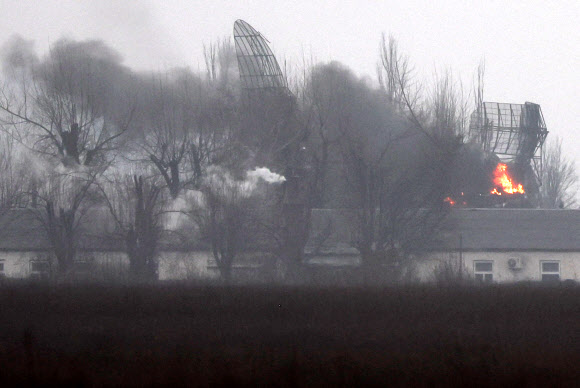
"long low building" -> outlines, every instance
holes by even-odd
[[[0,277],[15,278],[47,278],[55,264],[51,246],[44,224],[43,212],[38,209],[23,209],[12,209],[0,215]],[[125,249],[125,242],[123,236],[116,229],[114,221],[105,211],[99,210],[85,216],[77,230],[78,234],[76,260],[71,271],[71,276],[80,277],[89,277],[106,280],[116,280],[126,278],[128,274],[129,261]],[[217,271],[211,271],[211,253],[207,250],[174,238],[170,241],[164,241],[160,246],[158,275],[160,279],[176,279],[217,277]]]
[[[424,281],[431,281],[446,271],[456,275],[462,272],[475,280],[494,282],[580,280],[580,210],[516,209],[494,209],[454,209],[443,223],[427,250],[417,255],[411,263],[405,263],[416,272],[416,277]],[[331,263],[348,266],[360,264],[360,256],[352,242],[356,232],[356,218],[352,212],[332,210],[313,210],[311,237],[306,252],[309,261],[316,264]]]
[[[454,211],[442,231],[441,241],[427,256],[425,261],[430,264],[437,259],[442,260],[451,260],[461,258],[467,271],[476,279],[487,281],[505,282],[528,281],[580,280],[580,210],[521,209],[472,209]],[[430,266],[422,271],[429,272]]]
[[[399,264],[412,271],[415,278],[425,281],[437,280],[437,276],[463,274],[480,281],[493,282],[580,280],[580,210],[500,209],[458,209],[451,212],[426,250]],[[15,209],[0,215],[0,276],[16,278],[45,277],[50,271],[51,246],[38,214],[28,209]],[[306,264],[320,268],[340,268],[346,271],[360,265],[361,257],[355,245],[356,217],[352,211],[314,209],[312,213],[311,231],[305,254]],[[105,217],[96,222],[90,222],[79,236],[77,259],[74,270],[79,273],[88,272],[106,279],[127,276],[128,259],[124,251],[124,240],[117,234],[113,223]],[[210,252],[198,244],[161,244],[159,255],[159,279],[212,278],[219,275]],[[254,253],[251,259],[234,265],[242,272],[257,272],[264,262]]]

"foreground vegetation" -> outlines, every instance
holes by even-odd
[[[280,386],[336,386],[387,385],[552,386],[573,385],[580,376],[580,346],[577,335],[580,331],[580,288],[572,286],[540,287],[533,285],[452,288],[425,286],[413,286],[398,288],[231,287],[178,285],[134,286],[48,286],[25,284],[14,284],[0,288],[0,361],[0,386],[25,385],[136,386],[159,385],[215,386],[247,385]]]

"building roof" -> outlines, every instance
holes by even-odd
[[[580,251],[580,210],[542,209],[464,209],[452,211],[443,226],[439,240],[436,246],[450,250],[457,250],[461,249],[478,251],[493,250]]]
[[[454,209],[443,223],[440,231],[431,248],[432,250],[499,251],[573,251],[580,252],[580,210],[514,209]],[[357,255],[358,251],[353,246],[356,226],[352,211],[313,209],[312,214],[312,223],[309,242],[306,247],[306,253],[310,255]],[[0,215],[0,251],[33,251],[50,249],[50,245],[38,213],[30,209],[14,209]],[[83,223],[79,248],[86,250],[112,251],[124,250],[124,241],[120,233],[115,233],[114,226],[111,220],[104,219],[97,222]],[[169,249],[190,249],[199,248],[198,243],[182,240],[179,236],[169,235],[164,237],[160,245]],[[94,217],[85,217],[89,219],[94,221]]]
[[[39,209],[32,209],[23,208],[19,209],[11,209],[0,215],[0,251],[41,251],[50,249],[51,245],[44,227],[43,220],[44,213]],[[86,222],[89,218],[85,217],[78,230],[79,238],[78,248],[82,250],[97,250],[106,251],[119,250],[123,248],[123,242],[119,235],[115,234],[113,229],[111,220],[93,213],[90,217],[91,222]],[[95,217],[99,218],[95,222]]]
[[[51,249],[51,245],[43,221],[45,214],[42,208],[35,209],[25,208],[17,208],[0,213],[0,251],[45,251]],[[124,234],[119,228],[107,209],[100,208],[94,208],[88,210],[81,218],[77,229],[78,239],[77,248],[82,251],[124,251],[126,247]],[[170,228],[163,231],[158,245],[159,249],[170,251],[178,251],[197,250],[205,248],[199,240],[192,237],[194,235],[192,223],[181,222],[179,232]]]
[[[443,222],[439,233],[430,247],[431,250],[457,251],[461,249],[468,251],[575,251],[580,252],[580,210],[524,209],[497,209],[454,209]],[[357,255],[358,251],[352,245],[356,224],[352,211],[317,209],[312,211],[312,224],[310,238],[305,251],[310,255]]]
[[[49,248],[50,244],[44,231],[41,223],[34,213],[28,209],[14,209],[4,212],[0,217],[0,250],[8,251],[37,250],[45,250]]]

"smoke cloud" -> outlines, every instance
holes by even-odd
[[[285,177],[271,171],[266,167],[259,167],[261,168],[256,167],[254,170],[247,172],[247,180],[252,181],[258,181],[261,179],[269,183],[281,183],[286,181]]]
[[[34,49],[34,42],[31,40],[27,40],[18,35],[12,35],[2,46],[0,50],[0,58],[2,62],[2,69],[8,76],[12,71],[17,70],[29,69],[39,61]]]
[[[238,197],[246,198],[256,194],[259,190],[261,180],[262,181],[269,184],[279,184],[286,181],[285,177],[272,171],[266,167],[257,167],[253,170],[246,172],[246,177],[243,181],[235,179],[230,172],[219,166],[210,166],[202,183],[204,190],[186,190],[181,193],[179,197],[172,201],[169,207],[168,216],[164,227],[168,230],[176,230],[186,223],[186,214],[190,212],[193,208],[206,208],[206,203],[204,197],[204,191],[210,191],[214,193],[218,193],[226,200]]]

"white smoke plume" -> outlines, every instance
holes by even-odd
[[[180,196],[171,202],[168,208],[165,225],[165,230],[178,230],[188,222],[188,218],[187,213],[191,211],[192,206],[201,206],[203,203],[203,194],[197,190],[189,190],[183,192]]]
[[[287,180],[285,177],[271,171],[266,167],[259,167],[261,168],[256,167],[253,171],[247,171],[247,180],[259,180],[260,178],[269,183],[281,183]]]
[[[247,172],[245,180],[236,180],[230,172],[219,166],[211,166],[206,170],[206,175],[203,181],[203,185],[210,190],[220,192],[227,197],[231,197],[233,193],[242,197],[249,197],[254,194],[259,188],[260,179],[269,184],[276,184],[286,181],[285,177],[271,171],[265,167],[256,168]],[[187,218],[186,214],[196,208],[204,208],[206,205],[204,195],[202,191],[194,190],[185,190],[179,197],[172,201],[169,207],[165,226],[167,230],[177,230],[182,226],[187,223]]]
[[[207,187],[221,190],[227,192],[231,192],[235,191],[245,196],[249,196],[253,194],[258,187],[258,183],[262,180],[267,183],[273,184],[285,182],[286,178],[285,177],[271,171],[265,167],[256,168],[253,170],[246,172],[246,178],[243,180],[236,180],[229,172],[218,166],[213,166],[208,168],[206,178],[204,179],[204,183]]]
[[[271,171],[266,167],[256,167],[255,169],[246,173],[246,179],[240,183],[240,187],[247,196],[252,195],[258,187],[258,183],[262,180],[267,183],[271,184],[284,182],[287,179],[283,176],[278,174]]]

